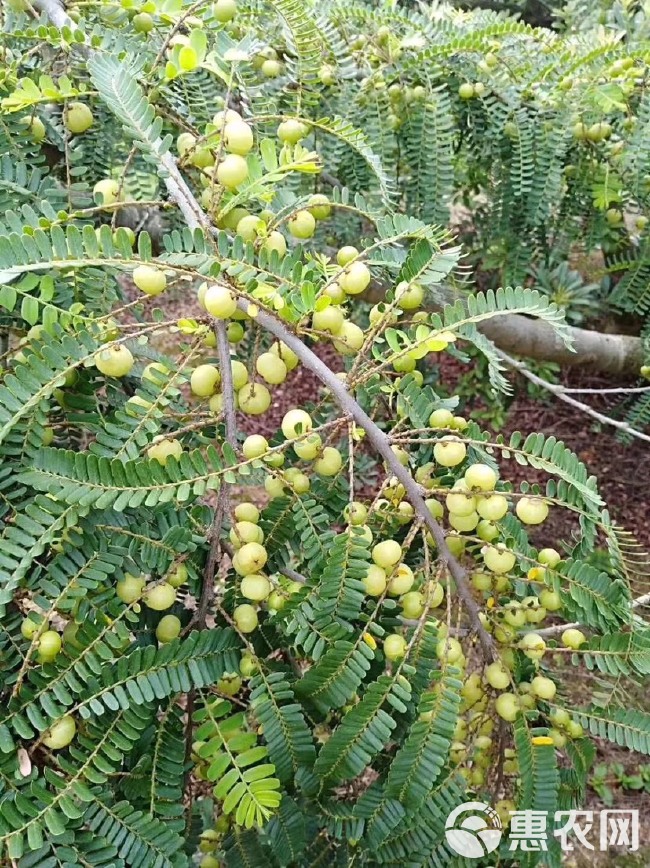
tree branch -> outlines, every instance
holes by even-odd
[[[237,447],[236,418],[233,380],[226,326],[225,321],[214,318],[213,325],[216,338],[221,371],[221,382],[226,433],[226,440],[235,451]]]

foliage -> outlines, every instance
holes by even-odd
[[[442,355],[481,354],[491,389],[509,391],[499,353],[477,327],[487,319],[515,312],[542,320],[566,343],[571,339],[562,308],[526,280],[579,243],[604,250],[633,283],[623,248],[638,242],[608,210],[647,208],[641,46],[604,37],[598,48],[571,32],[561,37],[486,11],[460,16],[441,3],[415,10],[390,4],[240,0],[233,22],[220,22],[227,0],[210,7],[167,0],[142,7],[85,2],[35,18],[31,5],[13,2],[3,14],[0,135],[0,309],[5,348],[0,396],[0,859],[17,865],[180,866],[258,866],[454,864],[443,830],[451,809],[475,796],[496,803],[505,820],[514,808],[549,810],[581,804],[593,753],[586,733],[650,754],[650,718],[631,707],[624,688],[650,670],[650,629],[632,603],[645,563],[623,531],[612,523],[594,477],[564,444],[541,433],[494,437],[460,414],[457,397],[442,399],[426,367]],[[264,424],[268,443],[245,437],[279,385],[299,362],[322,381],[300,418]],[[473,210],[466,249],[481,275],[481,291],[470,292],[461,250],[442,223],[459,202]],[[570,655],[594,689],[589,699],[577,700],[554,668],[555,655]],[[576,538],[557,541],[540,529],[547,506],[575,517]],[[573,136],[575,118],[611,124],[613,139]],[[546,486],[508,481],[509,462],[545,472]],[[143,227],[151,212],[162,213],[167,230],[159,245]],[[375,308],[355,299],[373,277],[385,294]],[[548,616],[554,623],[534,647],[523,638]],[[620,306],[640,305],[640,295],[618,286]],[[468,80],[485,86],[467,100],[458,91]],[[575,621],[585,636],[562,637],[562,624]],[[311,348],[338,358],[336,376]],[[607,568],[590,555],[607,546]],[[334,256],[332,244],[358,247]]]

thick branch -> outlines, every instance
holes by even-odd
[[[226,433],[226,440],[235,451],[237,447],[236,416],[234,397],[234,390],[229,347],[225,322],[218,319],[213,319],[221,372],[221,382]]]
[[[644,362],[642,342],[639,337],[620,334],[610,334],[573,327],[568,329],[574,350],[569,349],[551,325],[541,320],[518,314],[503,314],[480,323],[477,328],[500,349],[518,355],[568,366],[590,366],[593,370],[616,374],[637,374]],[[374,282],[364,296],[367,301],[377,303],[384,300],[386,286]],[[432,304],[431,310],[440,306]]]

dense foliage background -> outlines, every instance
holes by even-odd
[[[650,668],[646,558],[631,533],[613,520],[595,478],[578,455],[544,431],[496,435],[517,371],[535,390],[570,401],[572,414],[595,412],[558,383],[560,366],[581,365],[626,378],[607,419],[633,449],[645,449],[650,397],[647,342],[650,169],[649,16],[642,3],[397,3],[255,0],[41,3],[13,0],[2,8],[0,91],[0,333],[4,366],[0,397],[0,864],[28,866],[170,866],[461,865],[444,837],[451,809],[475,798],[493,805],[506,826],[514,810],[560,811],[583,805],[597,738],[645,754],[650,753],[650,718],[641,685]],[[563,854],[551,836],[547,853],[510,854],[507,842],[478,865],[559,865]],[[440,373],[450,363],[465,370],[462,401]]]

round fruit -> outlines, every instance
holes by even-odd
[[[256,371],[269,383],[275,385],[281,384],[285,381],[287,374],[287,368],[284,362],[277,356],[273,353],[267,352],[260,355],[256,362]]]
[[[344,515],[349,523],[354,526],[363,525],[367,519],[368,511],[366,506],[362,503],[354,501],[345,506]]]
[[[208,313],[217,318],[223,319],[231,317],[237,309],[237,303],[235,297],[228,287],[221,285],[213,285],[206,290],[204,297],[203,304]]]
[[[241,120],[236,120],[229,123],[227,123],[223,131],[223,143],[225,148],[229,153],[244,156],[249,153],[253,146],[254,142],[253,131],[249,124]]]
[[[539,675],[533,678],[531,682],[531,692],[536,696],[544,700],[550,701],[555,697],[557,689],[555,684],[550,678]]]
[[[233,614],[233,619],[238,630],[243,633],[249,633],[254,631],[258,625],[258,617],[256,609],[251,604],[241,604],[234,609]]]
[[[474,512],[476,505],[476,499],[474,496],[462,493],[462,487],[457,483],[454,488],[446,497],[445,503],[449,512],[459,516],[466,516]]]
[[[365,339],[362,329],[354,323],[344,320],[342,324],[341,328],[334,341],[334,345],[337,350],[343,354],[350,355],[355,353],[362,348]]]
[[[400,308],[405,311],[414,310],[421,306],[424,298],[424,292],[423,288],[420,284],[416,283],[409,284],[405,282],[396,287],[396,295]]]
[[[384,653],[387,660],[397,660],[405,656],[407,647],[407,643],[404,637],[399,634],[390,634],[385,637],[383,645]]]
[[[519,647],[530,660],[540,660],[543,656],[546,649],[546,645],[544,640],[538,633],[529,633],[524,635],[520,641]]]
[[[242,687],[242,680],[238,673],[231,672],[225,672],[223,676],[217,681],[216,688],[218,692],[230,696],[236,695]]]
[[[541,524],[547,518],[549,511],[548,505],[543,499],[534,497],[523,497],[517,502],[515,510],[518,517],[524,524],[533,525]]]
[[[453,414],[449,410],[441,408],[433,411],[429,418],[429,427],[433,429],[443,429],[452,427],[453,419]]]
[[[562,634],[561,640],[564,646],[577,651],[583,644],[587,642],[587,637],[579,630],[575,628],[567,628]]]
[[[316,473],[325,476],[333,476],[337,474],[342,467],[343,461],[341,454],[337,448],[327,446],[323,450],[321,455],[314,463],[314,469]]]
[[[21,634],[25,639],[30,641],[40,632],[48,629],[49,624],[47,621],[38,623],[27,616],[21,623]]]
[[[266,412],[270,406],[271,402],[271,396],[269,390],[262,383],[246,383],[237,393],[238,405],[241,411],[249,415],[260,415]]]
[[[251,574],[243,577],[241,583],[240,588],[242,596],[250,600],[258,602],[265,600],[269,597],[272,589],[271,583],[265,576],[257,574]]]
[[[133,280],[136,286],[147,295],[156,296],[163,292],[167,284],[167,280],[164,272],[154,267],[143,265],[137,267],[133,273]]]
[[[442,584],[438,582],[429,585],[430,590],[429,595],[429,603],[432,608],[438,608],[444,600],[444,588]]]
[[[110,205],[117,202],[120,189],[119,183],[115,180],[111,179],[104,179],[97,182],[93,188],[93,194],[96,196],[101,195],[101,204],[106,205]]]
[[[324,194],[314,194],[308,200],[309,210],[316,220],[325,220],[331,215],[331,205],[329,199]]]
[[[341,287],[347,295],[356,295],[362,293],[368,286],[371,279],[371,274],[369,268],[362,262],[356,261],[348,265],[338,281]]]
[[[264,76],[271,79],[276,78],[282,73],[282,64],[276,60],[269,59],[264,61],[261,67],[261,71]]]
[[[146,582],[145,577],[136,577],[126,572],[124,578],[118,581],[116,587],[117,596],[126,604],[130,604],[141,598]]]
[[[314,312],[312,319],[312,326],[315,330],[328,332],[335,335],[339,333],[344,321],[344,316],[342,310],[337,306],[331,304],[323,310]]]
[[[281,232],[273,230],[264,241],[261,246],[269,255],[274,251],[278,254],[280,258],[285,257],[287,250],[287,244],[285,239]]]
[[[463,462],[467,453],[467,449],[464,443],[452,437],[446,437],[438,441],[434,446],[434,457],[437,463],[445,467],[453,467]]]
[[[494,546],[492,545],[485,546],[482,550],[483,558],[486,566],[491,572],[499,574],[510,572],[516,563],[516,556],[502,544]]]
[[[237,360],[231,360],[231,370],[233,382],[233,388],[238,392],[248,381],[248,372],[245,365],[241,362]]]
[[[423,596],[419,591],[410,591],[403,595],[400,601],[402,608],[403,617],[410,619],[418,619],[423,613],[425,608]]]
[[[204,364],[198,366],[192,373],[190,380],[190,385],[192,393],[199,397],[208,397],[214,394],[219,384],[221,379],[219,370],[213,365],[208,364]]]
[[[288,230],[293,237],[300,239],[307,239],[312,237],[314,233],[316,225],[316,221],[313,215],[308,210],[300,210],[291,216],[287,222],[287,226]]]
[[[157,626],[155,631],[156,637],[160,643],[167,643],[172,641],[179,636],[181,628],[181,621],[177,616],[169,614],[162,617]]]
[[[53,750],[59,750],[68,746],[72,741],[76,733],[76,723],[74,718],[70,715],[65,715],[57,720],[45,733],[42,738],[42,741],[45,746]]]
[[[292,409],[285,414],[281,424],[281,429],[286,439],[293,439],[312,430],[313,425],[311,417],[306,411],[299,409]]]
[[[244,544],[251,542],[263,543],[264,538],[264,534],[262,529],[254,522],[246,520],[240,520],[231,528],[229,536],[232,544],[235,549],[239,549]]]
[[[510,675],[501,662],[502,661],[496,661],[487,666],[485,673],[486,680],[491,687],[498,690],[505,690],[510,684]]]
[[[119,378],[128,375],[134,364],[134,358],[127,346],[114,344],[106,346],[100,349],[94,356],[94,364],[101,373],[107,376]]]
[[[150,33],[154,26],[154,20],[151,15],[145,12],[136,14],[133,18],[132,23],[135,31],[141,33]]]
[[[463,657],[463,648],[457,640],[448,636],[439,640],[436,647],[436,653],[439,660],[444,661],[452,665],[460,661]]]
[[[244,441],[242,448],[243,455],[246,459],[250,460],[261,457],[269,451],[269,444],[265,437],[261,435],[249,435]]]
[[[151,588],[145,592],[142,599],[145,605],[149,608],[156,611],[162,611],[168,609],[173,605],[176,599],[176,589],[166,581]]]
[[[540,593],[539,598],[540,604],[549,612],[554,612],[560,610],[562,607],[562,600],[560,595],[558,592],[546,589]]]
[[[22,123],[25,123],[27,129],[33,140],[37,143],[42,142],[45,138],[46,134],[46,130],[45,126],[39,117],[33,115],[32,117],[23,119]],[[640,220],[645,219],[640,216],[637,220],[637,228],[642,229],[643,227],[638,224]]]
[[[146,366],[142,374],[142,380],[148,380],[157,385],[162,385],[170,373],[170,371],[164,364],[153,362]]]
[[[166,579],[167,583],[171,585],[175,589],[180,587],[188,580],[188,571],[186,566],[182,563],[178,563],[173,571],[171,571],[167,574]]]
[[[297,120],[293,119],[289,119],[280,123],[277,129],[277,137],[283,142],[294,145],[306,136],[308,132],[304,124]]]
[[[217,166],[216,173],[217,181],[226,188],[233,190],[240,186],[248,177],[248,165],[244,157],[238,154],[229,154],[221,160]]]
[[[234,511],[235,517],[239,522],[246,521],[255,524],[259,521],[260,515],[260,510],[252,503],[248,502],[244,502],[237,505]]]
[[[266,549],[259,543],[255,542],[251,542],[243,545],[236,554],[233,563],[236,572],[242,576],[259,573],[264,567],[268,557]]]
[[[464,479],[469,489],[483,491],[493,491],[496,485],[498,474],[488,465],[479,463],[470,466],[465,472]]]
[[[50,630],[46,630],[40,636],[38,641],[37,652],[38,660],[43,663],[52,662],[56,657],[60,651],[62,646],[62,641],[61,637],[56,631]]]
[[[373,564],[368,567],[367,574],[362,581],[367,594],[371,596],[380,596],[385,592],[387,585],[386,572],[377,565]]]
[[[390,539],[381,542],[375,545],[372,550],[372,558],[375,563],[383,569],[392,571],[394,567],[398,564],[402,556],[402,548],[399,542]]]
[[[236,233],[246,241],[254,242],[264,230],[266,225],[262,219],[256,215],[247,214],[240,219],[236,225]]]
[[[474,511],[467,515],[460,515],[450,512],[449,517],[449,523],[451,527],[460,532],[466,533],[475,530],[480,522],[478,514]]]
[[[493,523],[486,520],[481,520],[477,526],[477,536],[482,540],[486,542],[491,542],[499,537],[499,528]]]
[[[79,102],[71,102],[66,105],[63,118],[66,129],[71,133],[75,135],[83,133],[91,127],[94,119],[91,110],[86,104]]]
[[[356,247],[349,245],[341,248],[337,253],[336,259],[339,266],[343,267],[359,256],[359,252]]]
[[[508,500],[502,495],[498,494],[495,494],[479,499],[477,503],[477,513],[484,519],[491,522],[497,521],[504,517],[508,511]]]
[[[164,438],[150,446],[147,450],[147,455],[149,459],[158,461],[160,464],[165,465],[168,459],[172,457],[178,460],[182,453],[182,444],[177,439],[168,439]]]
[[[516,718],[519,712],[519,698],[514,694],[509,692],[500,694],[496,699],[495,704],[495,709],[498,715],[507,722],[513,722]]]
[[[299,362],[299,359],[295,352],[282,342],[275,342],[271,347],[271,352],[279,356],[286,365],[289,372],[298,366]]]
[[[412,569],[407,565],[402,563],[395,569],[393,577],[389,580],[388,587],[388,593],[392,596],[401,596],[409,592],[414,584],[415,579]]]
[[[460,85],[458,89],[458,93],[461,99],[466,100],[472,99],[475,95],[475,88],[473,84],[468,82],[464,82],[464,83]]]
[[[545,548],[540,551],[538,555],[538,560],[540,563],[553,569],[561,560],[561,556],[555,549],[549,548]]]

